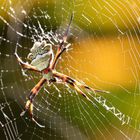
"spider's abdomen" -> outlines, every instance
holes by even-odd
[[[45,54],[43,55],[39,55],[35,58],[37,59],[34,59],[31,63],[31,65],[35,66],[37,69],[41,71],[48,67],[50,63],[50,54]]]

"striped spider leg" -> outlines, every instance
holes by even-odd
[[[44,126],[38,123],[35,119],[33,115],[33,101],[34,99],[37,95],[39,91],[43,86],[44,84],[47,80],[44,78],[42,78],[32,89],[28,97],[28,99],[25,106],[24,110],[21,112],[20,116],[23,116],[28,109],[29,113],[29,114],[33,122],[34,121],[38,126],[43,127],[44,127]]]
[[[17,60],[23,69],[29,70],[37,72],[42,72],[40,71],[36,68],[36,67],[22,61],[22,59],[18,56],[17,52],[15,52],[15,56],[17,59]]]
[[[107,91],[103,90],[93,89],[86,85],[81,83],[81,82],[78,81],[64,74],[60,73],[56,71],[53,71],[53,75],[54,77],[59,79],[64,83],[68,83],[70,85],[79,93],[90,102],[96,107],[97,110],[99,108],[94,103],[82,90],[82,89],[86,89],[91,91],[92,92],[96,93],[100,92],[105,93],[110,93]]]
[[[65,47],[64,45],[67,41],[68,34],[70,29],[70,26],[72,22],[74,14],[72,13],[70,20],[70,21],[64,35],[62,41],[58,47],[57,50],[54,60],[50,67],[50,69],[53,69],[51,70],[55,69],[57,62],[62,54],[71,44],[69,42]]]

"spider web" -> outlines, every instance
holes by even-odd
[[[74,0],[70,1],[66,0],[31,0],[19,1],[9,0],[1,0],[0,3],[0,138],[10,140],[23,139],[58,139],[79,139],[83,140],[92,139],[140,139],[140,102],[140,51],[139,46],[140,42],[139,38],[140,30],[140,9],[139,11],[140,2],[136,0]],[[98,108],[97,109],[89,102],[68,85],[59,84],[45,85],[39,93],[34,102],[34,114],[40,124],[45,125],[45,128],[41,128],[33,122],[31,120],[28,114],[20,118],[20,114],[24,107],[29,93],[32,88],[42,76],[32,72],[27,72],[28,76],[25,76],[14,55],[15,49],[17,46],[17,51],[20,57],[25,61],[30,49],[35,41],[40,41],[44,38],[49,40],[52,44],[59,44],[69,23],[71,12],[74,12],[74,18],[71,25],[68,40],[71,44],[66,53],[61,58],[57,66],[57,70],[62,73],[66,74],[93,88],[109,91],[111,93],[94,93],[85,91],[86,94]],[[57,50],[54,46],[54,52]]]

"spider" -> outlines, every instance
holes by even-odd
[[[86,85],[62,73],[56,71],[56,65],[60,57],[67,49],[71,44],[67,42],[68,35],[70,28],[71,23],[73,18],[73,14],[72,14],[67,28],[65,32],[61,42],[58,46],[55,56],[54,55],[52,47],[52,44],[48,43],[44,40],[39,42],[35,42],[30,50],[30,52],[27,57],[28,60],[30,60],[30,63],[26,62],[23,62],[21,58],[18,55],[16,51],[15,50],[15,55],[17,60],[23,69],[32,71],[37,72],[42,74],[42,78],[41,79],[32,89],[29,94],[28,99],[25,106],[24,110],[21,112],[20,116],[22,116],[24,115],[26,111],[28,111],[32,121],[33,121],[38,125],[41,127],[45,127],[38,123],[34,117],[33,112],[33,102],[36,96],[38,95],[39,91],[43,86],[46,82],[48,84],[60,81],[64,84],[68,84],[71,86],[79,93],[90,102],[94,103],[89,99],[89,97],[81,90],[84,89],[85,89],[93,91],[94,93],[99,92],[109,93],[108,92],[108,91],[93,89]]]

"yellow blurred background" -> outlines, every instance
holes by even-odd
[[[139,110],[140,104],[140,54],[140,9],[139,11],[140,4],[139,0],[77,0],[73,1],[65,0],[24,0],[26,1],[18,0],[0,0],[0,29],[1,33],[6,32],[5,38],[13,41],[16,36],[14,34],[8,27],[3,32],[3,28],[7,23],[2,21],[4,19],[14,28],[18,31],[22,31],[22,28],[15,23],[15,19],[8,13],[16,14],[14,15],[24,23],[25,17],[22,10],[26,10],[28,15],[32,18],[33,7],[35,11],[39,7],[47,11],[51,18],[49,22],[40,21],[44,26],[44,24],[57,31],[58,26],[64,27],[69,21],[70,14],[74,11],[74,19],[71,26],[70,34],[69,34],[72,45],[70,49],[67,53],[67,55],[63,55],[58,67],[59,71],[62,71],[71,76],[86,83],[88,85],[94,88],[99,88],[111,91],[111,94],[106,95],[102,94],[102,96],[106,97],[115,107],[138,121],[136,124],[138,125],[140,120]],[[123,126],[109,114],[104,109],[103,113],[107,119],[108,119],[119,129],[117,130],[112,128],[109,123],[99,116],[99,118],[116,139],[128,139],[122,135],[121,130],[129,136],[136,139],[140,139],[140,135],[137,128],[134,123],[132,128],[127,126]],[[26,89],[25,93],[29,90],[32,85],[25,82],[18,74],[14,74],[18,77],[13,77],[14,82],[8,83],[9,77],[5,78],[7,81],[7,85],[14,84],[21,79],[23,80],[18,86],[24,87]],[[96,119],[95,122],[103,133],[103,137],[98,134],[96,138],[101,139],[112,139],[107,134],[101,124]],[[28,48],[21,51],[20,55],[25,59],[31,47],[31,42],[27,44],[23,42],[23,48]],[[93,130],[87,126],[88,122],[93,128],[95,127],[94,123],[90,123],[91,119],[87,114],[87,123],[84,123],[88,128],[80,127],[81,130]],[[7,58],[1,58],[2,68],[6,67],[8,69],[9,64]],[[70,101],[70,110],[76,104],[75,99],[72,98],[72,105]],[[1,52],[6,54],[8,49],[4,48],[1,44]],[[63,107],[69,105],[67,100],[64,99]],[[76,125],[81,125],[82,119],[78,122],[75,121]],[[17,92],[18,99],[23,94]],[[8,98],[13,98],[12,94],[8,94]],[[72,112],[67,115],[74,117]],[[94,114],[88,110],[91,117]],[[89,136],[92,140],[93,133],[91,132],[91,137]],[[57,106],[54,98],[54,106]],[[94,129],[95,132],[94,137],[98,130]],[[136,134],[134,137],[131,133],[132,132]],[[14,56],[12,60],[16,63]],[[15,12],[13,12],[11,8],[13,8]],[[36,21],[32,20],[33,24]],[[23,100],[18,102],[23,102]]]

